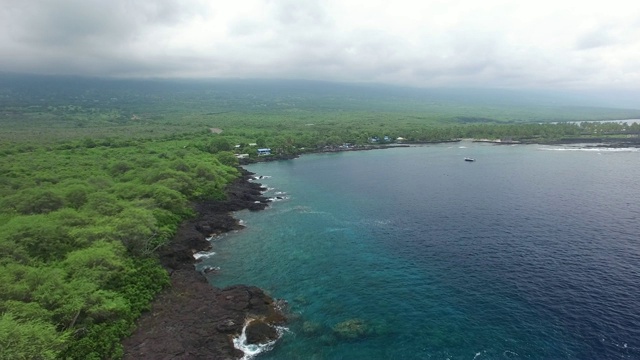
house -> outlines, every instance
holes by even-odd
[[[271,149],[269,148],[258,148],[257,151],[258,155],[262,156],[267,155],[271,155]]]

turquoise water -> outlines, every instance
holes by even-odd
[[[271,177],[259,181],[271,189],[267,195],[286,192],[285,198],[261,213],[237,212],[248,228],[214,239],[214,255],[201,265],[219,266],[221,271],[209,279],[216,287],[240,283],[257,285],[275,297],[288,300],[293,316],[288,331],[272,350],[257,356],[264,359],[640,359],[640,201],[640,153],[634,149],[600,150],[537,146],[498,146],[466,142],[460,143],[373,151],[310,155],[291,161],[250,165],[248,170]],[[478,159],[472,163],[462,161],[466,156]]]

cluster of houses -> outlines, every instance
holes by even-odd
[[[379,137],[375,136],[369,138],[369,142],[372,143],[382,143],[380,142],[386,143],[394,141],[397,142],[401,142],[405,140],[403,137],[399,137],[394,140],[389,136],[384,136],[381,140]]]
[[[400,143],[406,140],[402,137],[400,137],[393,139],[389,136],[384,136],[382,139],[376,136],[368,138],[369,143],[383,143],[396,142]],[[256,150],[258,156],[266,156],[271,155],[271,148],[257,148]],[[350,149],[354,148],[354,145],[350,143],[345,143],[337,148]],[[236,157],[240,159],[249,157],[249,154],[236,154]],[[257,146],[257,143],[249,143],[248,146]],[[242,146],[239,145],[235,145],[235,148],[238,149]]]
[[[260,148],[256,149],[258,155],[260,156],[264,156],[271,155],[271,149],[269,148]],[[236,154],[237,159],[241,159],[249,157],[249,154]],[[248,145],[253,147],[257,146],[257,143],[249,143]],[[242,146],[238,144],[234,146],[236,147],[234,148],[238,149]]]

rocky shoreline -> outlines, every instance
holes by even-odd
[[[586,139],[582,138],[570,139],[561,139],[555,142],[546,142],[545,145],[559,145],[582,144],[590,144],[585,147],[598,148],[636,148],[640,147],[640,137],[629,137],[615,138],[609,137],[611,138],[590,138]]]
[[[274,326],[283,324],[286,319],[279,303],[255,286],[237,285],[222,289],[210,286],[204,274],[195,271],[193,253],[208,250],[211,246],[206,237],[243,228],[229,212],[247,209],[254,211],[265,209],[269,200],[262,195],[262,185],[248,181],[253,174],[241,168],[242,176],[227,187],[227,199],[223,201],[204,201],[194,205],[199,216],[182,224],[172,242],[159,253],[160,261],[170,275],[171,285],[154,299],[151,310],[141,316],[132,335],[122,341],[125,359],[237,359],[243,356],[242,352],[234,347],[233,338],[240,335],[247,319],[255,319],[246,330],[248,342],[265,343],[273,340],[277,335]]]

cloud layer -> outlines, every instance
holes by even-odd
[[[607,2],[563,1],[460,0],[396,1],[305,0],[245,0],[236,2],[195,0],[29,0],[9,0],[0,10],[0,20],[3,30],[0,34],[0,71],[127,77],[211,77],[286,78],[387,83],[417,86],[472,86],[476,87],[601,88],[640,89],[640,5],[627,0],[611,0]]]

